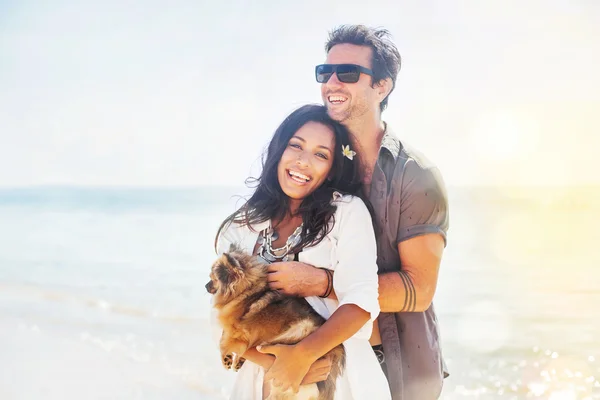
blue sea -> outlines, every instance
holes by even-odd
[[[214,332],[209,325],[209,297],[204,288],[214,255],[213,242],[218,224],[241,203],[235,195],[247,193],[246,189],[223,187],[170,188],[116,188],[38,187],[0,190],[0,399],[227,399],[235,374],[221,368]],[[445,382],[442,399],[546,399],[555,400],[600,399],[600,259],[598,225],[600,218],[600,187],[536,188],[450,187],[451,226],[434,302],[440,319],[443,350],[452,375]]]

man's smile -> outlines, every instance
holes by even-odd
[[[348,98],[344,96],[338,95],[328,95],[327,98],[328,102],[335,105],[342,104],[347,101]]]

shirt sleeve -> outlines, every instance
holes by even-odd
[[[231,245],[235,245],[239,246],[242,238],[240,236],[239,228],[236,224],[232,223],[227,223],[222,229],[219,233],[217,240],[216,251],[217,255],[221,255],[224,253],[229,251]]]
[[[338,209],[335,214],[338,235],[337,240],[337,261],[335,268],[333,284],[340,307],[344,304],[354,304],[370,313],[371,322],[376,319],[380,311],[378,300],[377,250],[374,231],[371,216],[367,208],[361,199],[357,197],[346,197],[337,203]],[[369,331],[367,337],[371,335],[372,324],[365,324]]]
[[[449,213],[447,193],[441,173],[437,167],[423,168],[415,160],[409,160],[406,166],[401,187],[402,192],[397,235],[397,243],[418,236],[431,233],[436,233],[441,235],[446,243],[449,224]]]

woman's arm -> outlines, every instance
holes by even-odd
[[[327,357],[321,357],[311,364],[308,372],[304,377],[302,381],[302,385],[320,382],[326,380],[331,370],[331,360]],[[276,357],[270,354],[261,353],[254,348],[249,348],[243,355],[244,358],[262,367],[265,371],[269,371],[276,359]]]
[[[296,393],[304,377],[313,363],[332,349],[354,335],[370,318],[370,314],[354,304],[345,304],[338,308],[326,322],[318,329],[295,345],[280,345],[262,346],[259,352],[275,355],[276,359],[265,376],[265,382],[273,378],[275,386],[283,385],[284,390],[291,387]]]
[[[274,356],[269,354],[265,354],[258,351],[254,347],[249,349],[243,354],[243,358],[252,362],[260,366],[267,371],[271,368],[275,360]]]
[[[298,352],[306,358],[314,361],[325,354],[336,346],[342,343],[354,335],[370,318],[370,314],[356,305],[352,304],[345,304],[338,308],[325,323],[325,324],[310,335],[297,344]]]
[[[378,301],[377,250],[371,217],[364,203],[358,197],[344,199],[337,204],[338,208],[335,215],[335,226],[331,233],[336,247],[335,252],[336,259],[334,263],[335,270],[333,286],[338,299],[338,307],[325,324],[294,346],[278,345],[260,349],[261,352],[274,354],[277,358],[265,379],[271,378],[284,386],[297,390],[302,376],[312,361],[353,336],[368,341],[371,334],[370,320],[375,320],[380,312]],[[319,295],[323,294],[320,290]]]

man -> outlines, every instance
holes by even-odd
[[[394,400],[419,400],[436,399],[440,396],[443,380],[447,373],[441,352],[437,318],[432,303],[437,283],[439,266],[446,243],[446,234],[449,223],[447,195],[440,171],[419,153],[408,148],[398,140],[381,117],[393,89],[400,66],[400,55],[385,29],[374,29],[359,25],[340,26],[331,32],[326,47],[327,55],[325,64],[316,68],[316,78],[321,84],[322,99],[331,117],[345,125],[352,135],[352,149],[358,153],[361,164],[362,182],[374,209],[373,216],[378,249],[380,315],[375,324],[370,342],[376,351],[388,380]],[[270,286],[286,293],[303,296],[321,295],[327,291],[327,277],[324,271],[302,263],[290,262],[270,265]]]

